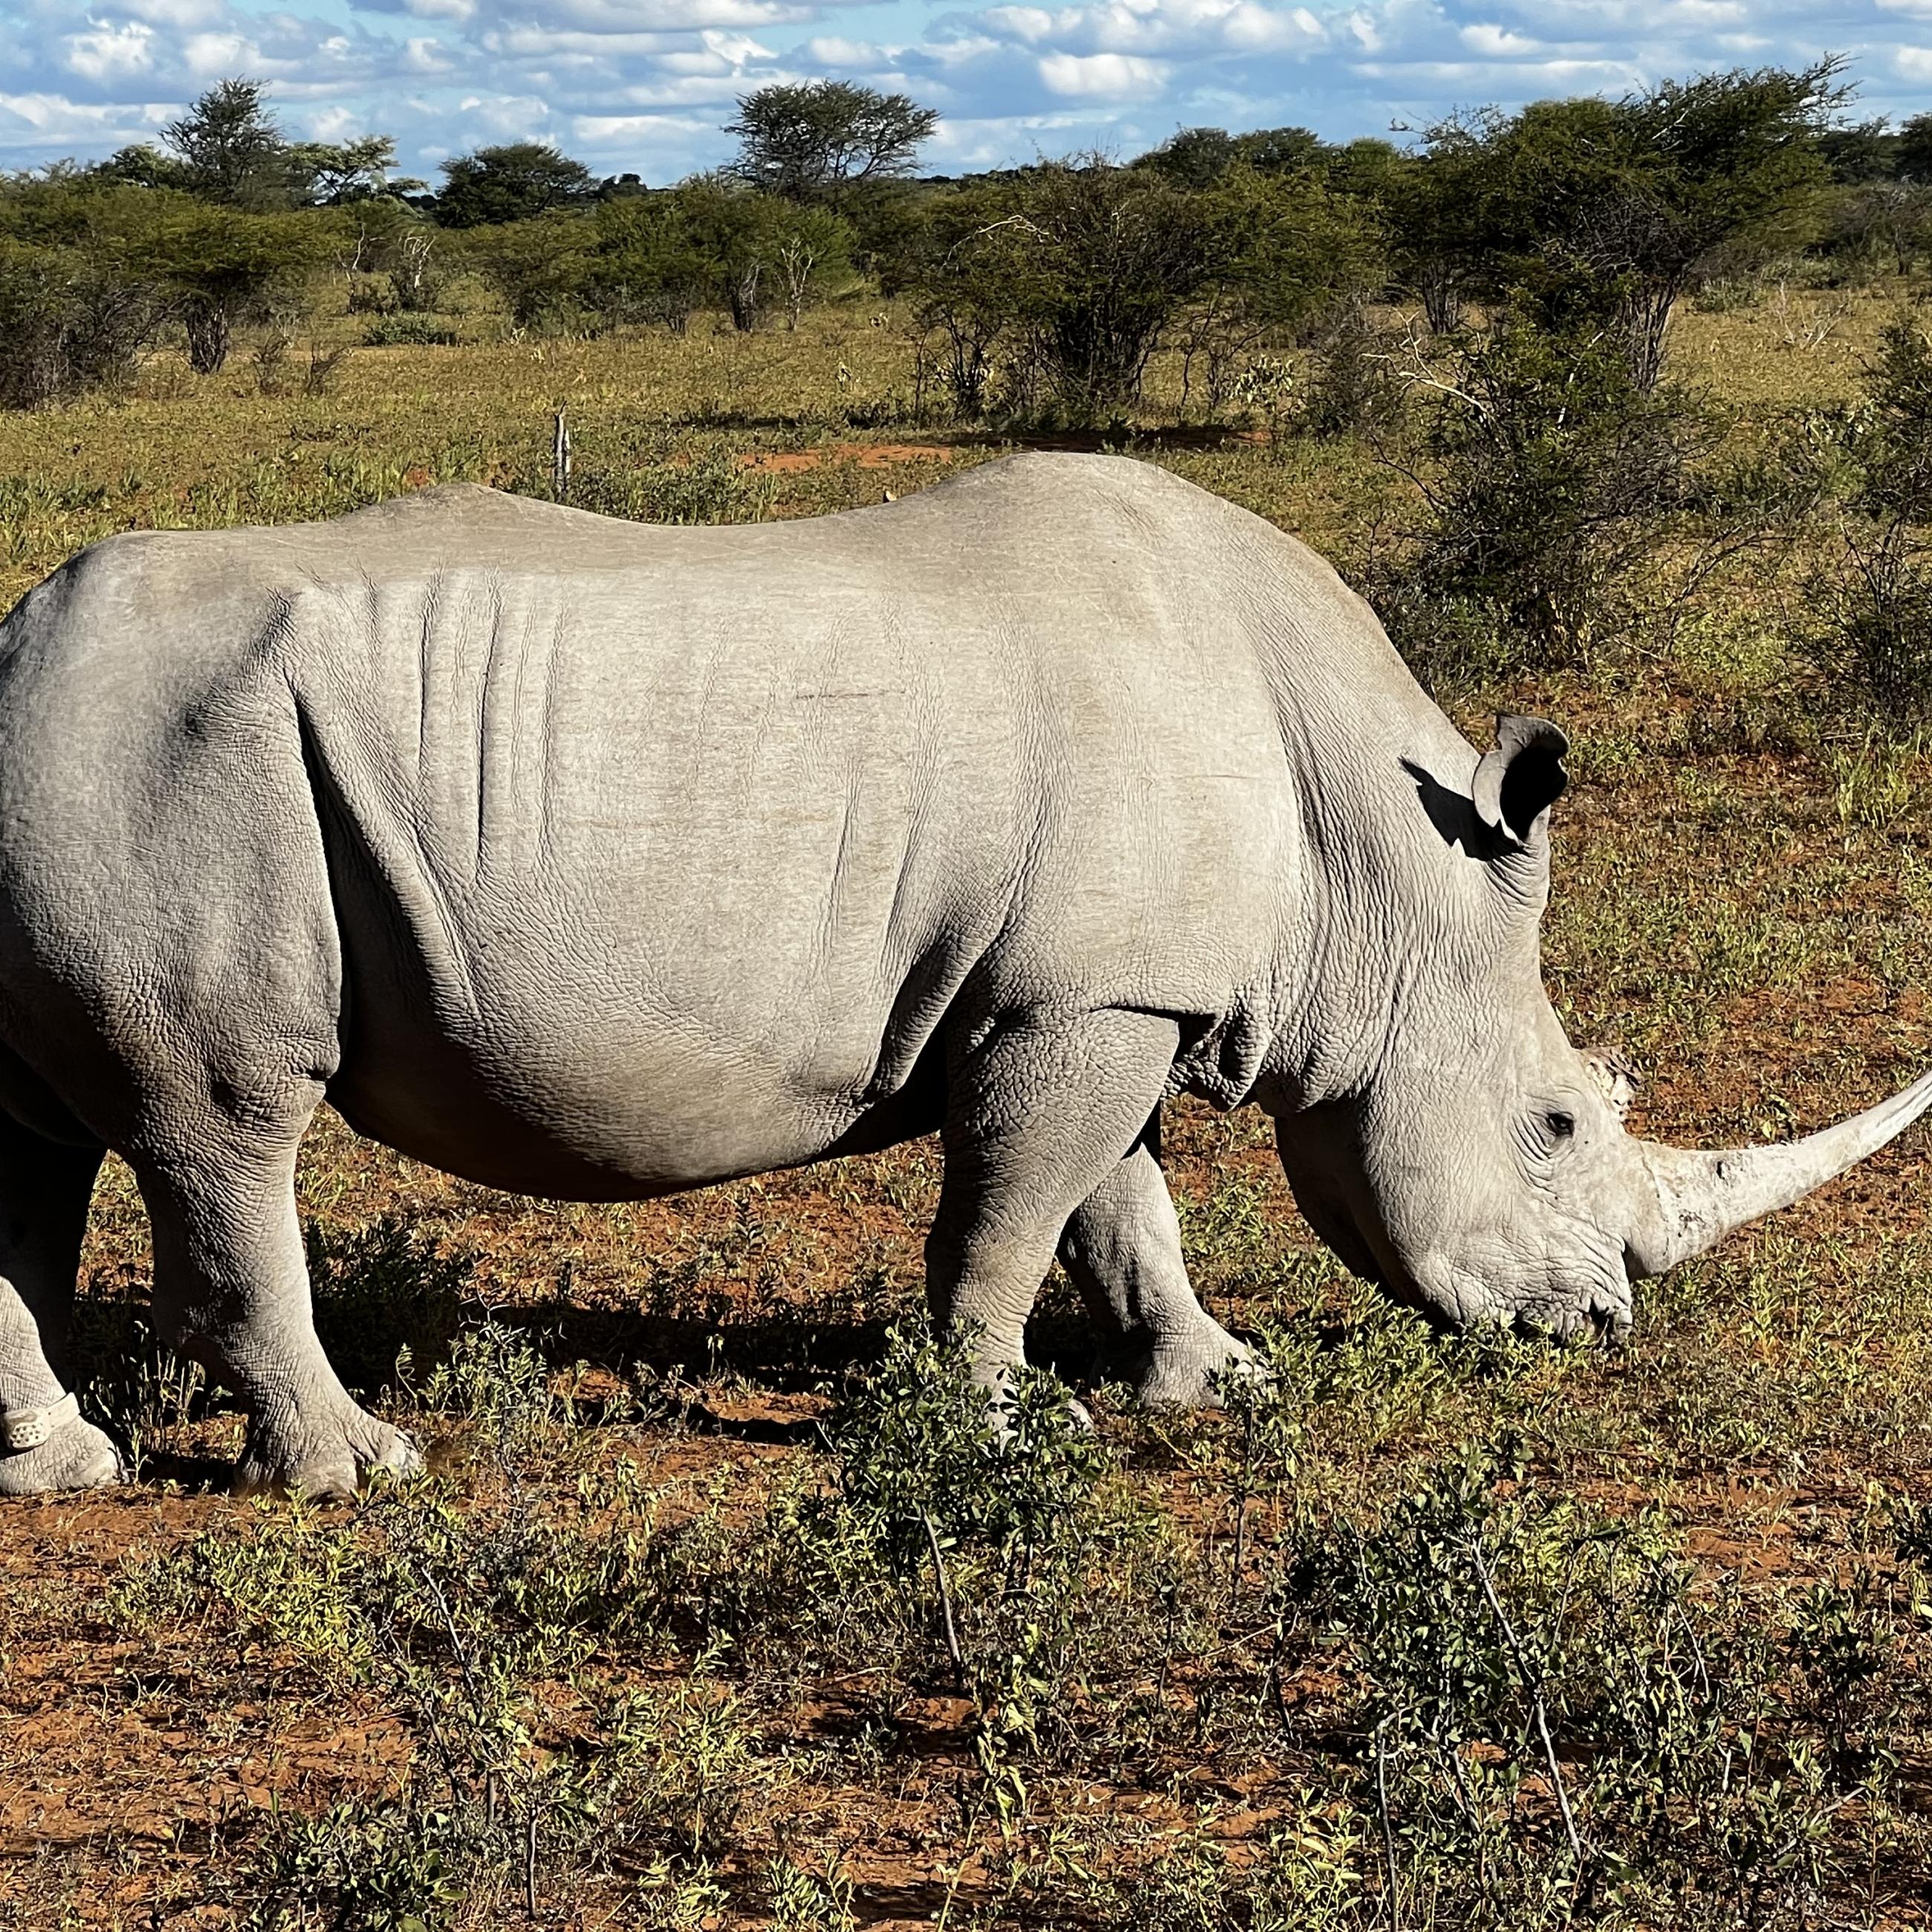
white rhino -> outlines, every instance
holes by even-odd
[[[941,1132],[945,1180],[926,1258],[934,1315],[973,1326],[988,1383],[1020,1358],[1023,1322],[1057,1252],[1096,1312],[1142,1348],[1148,1401],[1195,1401],[1244,1352],[1196,1303],[1158,1160],[1158,1110],[1179,1092],[1267,1108],[1301,1209],[1346,1264],[1448,1324],[1517,1321],[1560,1334],[1628,1324],[1631,1287],[1877,1148],[1932,1102],[1932,1082],[1794,1146],[1694,1154],[1637,1142],[1556,1020],[1538,978],[1538,935],[1564,741],[1552,725],[1512,718],[1480,758],[1412,680],[1368,609],[1310,552],[1257,518],[1136,461],[1030,454],[879,508],[750,529],[650,528],[454,485],[317,526],[118,536],[88,549],[26,598],[0,635],[0,1492],[105,1482],[117,1460],[59,1378],[80,1240],[104,1148],[132,1164],[153,1222],[157,1326],[246,1400],[252,1418],[240,1478],[336,1493],[414,1452],[345,1392],[316,1340],[292,1186],[298,1142],[320,1102],[410,1156],[496,1186],[583,1200],[639,1198]]]

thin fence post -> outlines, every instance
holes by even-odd
[[[572,464],[572,442],[564,408],[560,408],[555,415],[553,453],[554,494],[558,501],[564,500],[568,494]]]

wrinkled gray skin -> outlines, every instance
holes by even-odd
[[[346,1395],[316,1341],[292,1184],[298,1142],[319,1102],[410,1156],[500,1188],[590,1200],[646,1197],[942,1132],[946,1178],[927,1256],[935,1313],[976,1326],[988,1382],[1020,1358],[1023,1322],[1057,1251],[1099,1318],[1142,1355],[1148,1401],[1192,1402],[1244,1353],[1193,1299],[1156,1154],[1158,1108],[1179,1091],[1268,1108],[1300,1204],[1346,1262],[1448,1324],[1519,1320],[1560,1334],[1628,1324],[1630,1284],[1847,1164],[1927,1103],[1927,1088],[1795,1149],[1682,1156],[1627,1138],[1612,1099],[1556,1023],[1537,970],[1561,736],[1520,719],[1481,761],[1405,671],[1369,610],[1310,553],[1254,516],[1136,462],[1036,454],[992,465],[910,500],[816,521],[725,530],[644,528],[458,485],[308,527],[120,536],[79,556],[22,602],[0,637],[0,1408],[15,1416],[56,1401],[79,1240],[102,1148],[130,1161],[153,1218],[157,1325],[249,1402],[243,1481],[337,1492],[414,1451]],[[79,1419],[0,1460],[0,1491],[31,1492],[112,1478],[112,1447]]]

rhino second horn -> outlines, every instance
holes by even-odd
[[[1694,1152],[1646,1142],[1636,1142],[1636,1151],[1655,1188],[1656,1219],[1628,1244],[1634,1274],[1657,1275],[1706,1250],[1727,1233],[1799,1199],[1883,1146],[1932,1106],[1932,1074],[1928,1074],[1890,1099],[1838,1124],[1794,1142],[1736,1150]]]

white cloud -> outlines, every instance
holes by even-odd
[[[1159,62],[1112,52],[1088,56],[1058,53],[1046,56],[1038,62],[1041,80],[1050,92],[1059,96],[1120,100],[1158,92],[1164,79],[1165,70]]]
[[[222,0],[128,0],[115,10],[155,25],[178,30],[210,25],[220,20],[224,11]]]
[[[773,21],[802,22],[810,20],[814,8],[797,0],[543,0],[540,7],[525,8],[530,26],[538,28],[565,26],[591,32],[626,34],[648,31],[689,34],[707,27],[749,26]]]
[[[39,164],[76,151],[104,154],[136,142],[152,138],[173,113],[171,106],[153,104],[79,104],[58,93],[0,93],[0,152],[11,147],[26,163]]]
[[[440,41],[428,37],[412,37],[405,41],[399,64],[400,70],[418,77],[444,76],[454,74],[456,64],[448,50]]]
[[[524,23],[484,34],[481,44],[490,53],[516,60],[544,60],[559,56],[581,55],[614,61],[628,57],[656,57],[678,50],[686,43],[683,37],[654,32],[603,34],[572,29],[556,32]]]
[[[1272,9],[1246,1],[1228,10],[1225,23],[1225,36],[1230,46],[1258,52],[1312,49],[1328,44],[1330,32],[1322,22],[1306,8]]]
[[[98,83],[118,81],[152,70],[154,63],[153,30],[141,22],[128,22],[117,26],[97,26],[67,38],[65,67],[78,78]]]
[[[1478,22],[1460,28],[1460,39],[1472,51],[1490,58],[1507,59],[1540,51],[1540,44],[1491,22]]]
[[[981,23],[994,33],[1008,36],[1026,43],[1036,43],[1048,38],[1055,32],[1056,16],[1041,9],[1022,7],[999,7],[988,10],[978,16]],[[1077,14],[1059,16],[1063,19],[1078,18]]]
[[[850,40],[834,35],[817,35],[802,44],[796,51],[798,57],[811,68],[819,72],[839,71],[846,73],[875,74],[892,66],[892,58],[882,48],[869,43]]]
[[[238,74],[260,74],[266,65],[258,44],[242,34],[233,32],[205,32],[189,34],[182,48],[182,61],[190,74],[209,78],[224,77]]]

